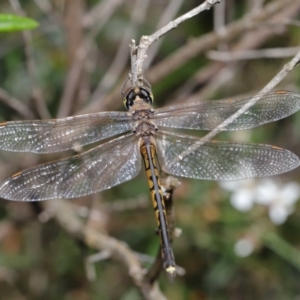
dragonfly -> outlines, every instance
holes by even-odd
[[[207,140],[181,132],[185,130],[212,130],[246,104],[251,98],[228,100],[203,101],[195,103],[185,103],[153,109],[154,98],[150,86],[144,85],[130,87],[122,101],[127,111],[99,112],[58,119],[0,122],[0,149],[8,151],[40,153],[50,153],[73,149],[93,143],[100,142],[96,147],[70,157],[38,165],[19,172],[6,179],[0,186],[0,198],[17,201],[36,201],[63,198],[64,199],[81,197],[102,191],[132,179],[138,175],[144,165],[157,222],[163,266],[169,275],[175,276],[176,266],[168,229],[164,196],[161,184],[161,172],[171,175],[204,180],[231,181],[255,177],[270,176],[287,172],[299,166],[300,159],[290,151],[272,145]],[[278,91],[260,95],[260,100],[223,129],[229,131],[249,129],[287,117],[300,109],[300,94],[289,91]]]

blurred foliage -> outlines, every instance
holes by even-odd
[[[181,184],[175,191],[176,224],[184,231],[174,242],[174,251],[177,263],[186,270],[186,275],[176,277],[174,284],[170,284],[165,274],[161,274],[160,283],[161,289],[169,299],[298,299],[300,295],[299,279],[300,275],[300,206],[297,202],[293,212],[284,224],[277,226],[270,221],[267,208],[257,205],[247,212],[239,212],[229,203],[230,193],[226,192],[215,182],[180,179]],[[95,282],[89,282],[86,277],[85,258],[94,252],[65,232],[54,220],[44,223],[40,222],[41,204],[13,203],[0,200],[0,300],[15,299],[70,299],[74,300],[97,299],[141,299],[122,265],[110,259],[95,264],[97,276]],[[41,1],[51,6],[37,6],[37,1],[21,1],[22,7],[28,16],[40,23],[40,27],[31,32],[36,69],[35,84],[41,88],[44,101],[52,117],[56,116],[63,94],[70,65],[74,61],[70,35],[71,31],[64,18],[66,7],[58,0]],[[76,94],[77,99],[72,106],[72,113],[76,113],[89,102],[91,94],[106,73],[119,47],[119,43],[131,21],[130,14],[137,2],[130,0],[119,6],[96,37],[80,82],[82,95]],[[136,209],[104,210],[97,226],[102,230],[127,243],[136,251],[154,256],[158,248],[159,242],[155,232],[156,225],[150,201],[144,206],[136,205]],[[28,75],[27,60],[22,32],[0,35],[0,87],[29,107],[38,119],[38,111],[32,98],[32,78]],[[211,92],[209,98],[224,98],[242,94],[253,94],[266,84],[283,66],[290,58],[262,58],[254,60],[239,61],[232,80]],[[300,154],[300,113],[285,119],[250,131],[221,134],[220,139],[227,139],[274,144]],[[200,54],[153,86],[156,107],[171,103],[186,82],[195,80],[195,74],[213,63],[204,54]],[[181,25],[166,35],[152,65],[156,65],[192,39],[212,31],[213,11],[207,11]],[[97,202],[100,208],[119,203],[128,203],[139,197],[149,197],[145,177],[142,173],[138,178],[97,195]],[[41,156],[1,152],[1,180],[19,170],[53,158],[49,155]],[[287,26],[284,30],[280,29],[259,46],[263,48],[296,46],[300,43],[299,26]],[[164,0],[151,1],[146,17],[138,27],[136,35],[129,38],[138,40],[141,35],[153,33],[161,13],[169,3]],[[228,1],[228,23],[247,14],[252,0]],[[237,241],[244,236],[250,236],[255,242],[254,252],[246,257],[239,257],[235,254],[234,247]],[[299,91],[299,70],[293,70],[277,88]],[[15,120],[23,118],[13,109],[0,100],[0,120]],[[299,181],[299,169],[275,178],[280,182]],[[129,51],[123,57],[127,60],[126,69],[121,72],[116,84],[109,88],[108,95],[124,79],[129,69]],[[178,16],[197,6],[200,1],[184,1]],[[99,0],[81,0],[81,4],[85,12],[90,12]],[[10,14],[14,13],[8,3],[1,1],[0,12]],[[91,197],[71,201],[75,204],[91,206]],[[200,81],[188,94],[200,91],[207,84]],[[240,37],[233,41],[221,43],[220,47],[231,48]],[[113,99],[123,111],[121,97]],[[90,31],[88,27],[78,33],[79,37]],[[73,17],[73,26],[78,25],[81,21]],[[234,66],[229,61],[225,66]]]
[[[39,24],[37,22],[29,18],[22,17],[14,15],[10,15],[0,14],[0,32],[8,32],[32,29],[36,28]]]

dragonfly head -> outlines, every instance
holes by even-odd
[[[154,100],[153,95],[150,89],[145,87],[134,87],[136,88],[131,88],[126,94],[126,95],[123,99],[124,106],[128,109],[133,106],[135,101],[139,99],[142,99],[144,102],[148,104],[152,104]]]

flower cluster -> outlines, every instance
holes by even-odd
[[[270,219],[273,223],[279,225],[285,222],[289,215],[293,212],[295,202],[300,198],[300,185],[295,182],[291,182],[284,184],[278,184],[274,181],[270,179],[264,179],[257,181],[253,179],[248,180],[232,182],[223,182],[219,184],[222,188],[231,192],[230,200],[233,207],[240,211],[245,212],[250,211],[255,204],[263,205],[267,207]]]

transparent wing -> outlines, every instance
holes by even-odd
[[[208,130],[212,130],[237,111],[247,103],[252,97],[235,100],[221,100],[205,101],[198,103],[187,103],[178,105],[170,106],[155,110],[155,122],[158,127],[166,127],[187,129]],[[300,94],[287,91],[280,91],[271,93],[264,94],[261,99],[243,114],[226,127],[226,130],[239,130],[253,128],[263,124],[284,118],[294,113],[300,109]]]
[[[245,143],[236,143],[212,141],[207,141],[203,144],[200,139],[195,137],[164,132],[157,132],[156,138],[158,158],[161,167],[163,171],[169,174],[185,177],[198,179],[228,181],[237,180],[254,177],[259,177],[275,175],[289,171],[299,166],[299,159],[296,155],[289,151],[284,149],[268,145]]]
[[[12,176],[5,181],[0,187],[0,197],[8,200],[27,201],[34,201],[59,198],[74,198],[98,192],[127,181],[137,176],[141,168],[141,158],[136,138],[132,133],[126,135],[108,142],[81,154],[71,157],[43,164],[27,169]]]
[[[96,142],[115,135],[129,131],[131,128],[131,118],[129,114],[125,112],[101,112],[59,119],[5,122],[0,123],[0,149],[10,151],[24,152],[43,153],[57,152]]]

